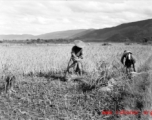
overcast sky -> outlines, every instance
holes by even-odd
[[[35,35],[52,32],[66,30],[75,29],[102,28],[115,26],[124,23],[152,18],[152,0],[0,0],[0,34],[31,34]]]

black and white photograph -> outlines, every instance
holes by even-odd
[[[152,120],[152,0],[0,0],[0,120]]]

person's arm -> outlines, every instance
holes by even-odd
[[[76,55],[72,50],[71,54],[72,56],[77,57]]]
[[[82,49],[80,54],[80,58],[83,59],[83,49]]]
[[[121,58],[121,63],[124,64],[124,60],[125,54],[123,54]]]

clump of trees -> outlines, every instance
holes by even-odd
[[[105,42],[101,45],[103,46],[107,46],[112,45],[110,43],[106,42]]]
[[[0,41],[1,44],[2,42],[5,43],[15,43],[19,44],[17,43],[22,44],[30,44],[41,43],[39,44],[44,43],[42,44],[49,43],[55,43],[53,44],[58,43],[70,43],[74,41],[73,39],[43,39],[37,38],[39,39],[33,39],[19,40],[8,40]]]
[[[145,37],[142,39],[142,43],[145,44],[152,44],[152,37],[150,35],[149,37]]]

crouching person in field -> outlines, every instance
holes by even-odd
[[[75,46],[73,46],[71,53],[71,57],[69,62],[68,65],[67,70],[65,76],[66,76],[68,72],[69,74],[69,69],[72,68],[73,68],[74,72],[75,72],[80,75],[82,75],[82,68],[83,70],[82,65],[83,53],[83,49],[85,46],[84,42],[83,42],[79,40],[75,40],[75,42],[74,40]]]
[[[128,73],[132,72],[132,68],[134,72],[136,72],[135,67],[135,62],[136,62],[132,54],[132,52],[128,51],[125,50],[121,58],[121,62],[126,68],[126,72]]]
[[[0,95],[1,93],[1,92],[5,92],[7,95],[7,93],[12,94],[10,93],[15,92],[14,88],[15,80],[16,79],[14,75],[10,75],[4,74],[6,75],[2,75],[1,80],[3,81],[0,81],[1,82],[0,87]]]

